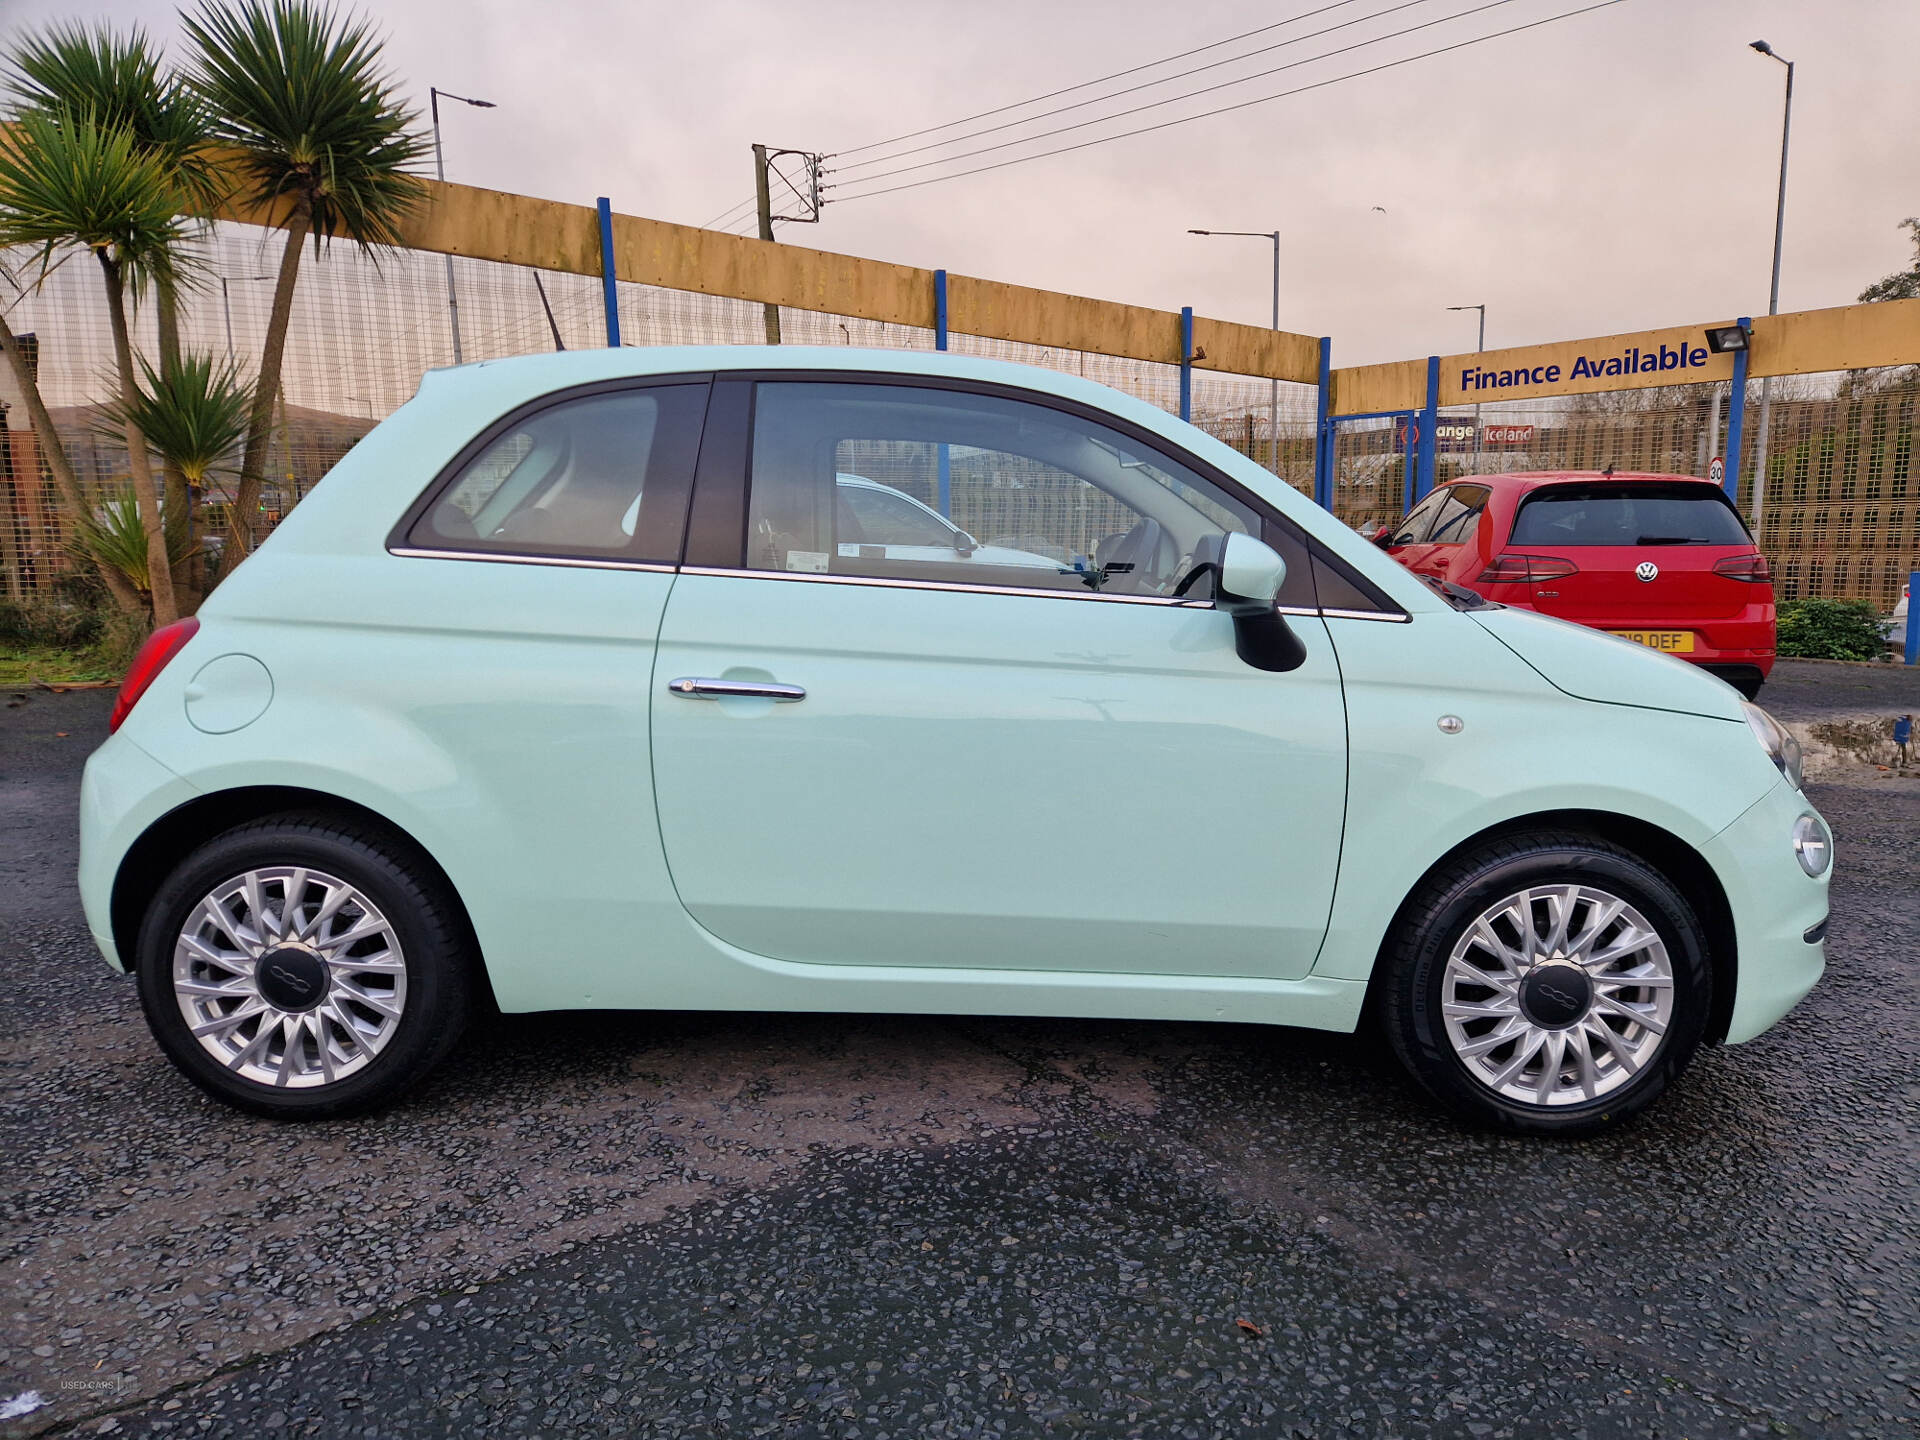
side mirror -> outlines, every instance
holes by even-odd
[[[1233,617],[1237,655],[1253,668],[1282,673],[1297,668],[1305,661],[1305,647],[1275,607],[1287,572],[1284,559],[1270,547],[1250,535],[1232,532],[1225,536],[1215,588],[1215,608]]]

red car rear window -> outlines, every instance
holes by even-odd
[[[1666,485],[1655,483],[1611,483],[1542,486],[1520,504],[1509,543],[1556,548],[1575,546],[1695,545],[1744,546],[1752,543],[1741,519],[1719,489],[1702,485]]]

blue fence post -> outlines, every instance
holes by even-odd
[[[1184,421],[1191,421],[1191,391],[1193,336],[1193,311],[1191,306],[1182,308],[1180,320],[1180,347],[1179,416]]]
[[[935,349],[943,352],[948,349],[948,292],[947,273],[943,268],[934,271]],[[937,508],[942,515],[951,518],[951,478],[950,445],[943,441],[937,448]]]
[[[1334,511],[1334,423],[1331,418],[1331,337],[1321,337],[1319,344],[1319,359],[1314,464],[1314,502],[1330,513]]]
[[[1920,590],[1920,571],[1914,571],[1909,574],[1907,593],[1908,599],[1908,610],[1904,643],[1904,661],[1909,667],[1920,663],[1920,606],[1915,605],[1915,592]]]
[[[607,345],[616,349],[621,343],[615,272],[615,258],[610,201],[608,197],[599,197],[597,203],[601,249],[603,292]]]
[[[1418,450],[1418,471],[1414,497],[1416,502],[1431,492],[1435,481],[1435,464],[1439,399],[1440,362],[1439,356],[1429,356],[1428,367],[1426,404],[1421,416]]]
[[[1738,504],[1742,436],[1749,357],[1749,350],[1744,347],[1734,352],[1733,373],[1728,410],[1727,449],[1723,479],[1723,484],[1729,499]],[[1740,317],[1737,322],[1739,327],[1750,334],[1751,321],[1749,317]]]

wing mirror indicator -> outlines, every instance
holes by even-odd
[[[1714,573],[1740,581],[1755,583],[1770,583],[1771,577],[1769,563],[1763,555],[1753,554],[1725,557],[1716,562],[1713,567]]]
[[[1298,668],[1306,658],[1305,646],[1275,607],[1286,576],[1286,562],[1276,551],[1249,534],[1226,534],[1215,585],[1214,608],[1231,616],[1234,620],[1236,652],[1244,663],[1261,670],[1283,672]]]
[[[1536,583],[1577,573],[1579,566],[1564,558],[1515,554],[1503,554],[1493,558],[1477,578],[1477,583]]]

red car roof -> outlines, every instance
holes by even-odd
[[[1650,482],[1692,484],[1719,489],[1715,482],[1700,477],[1665,473],[1615,471],[1611,475],[1597,471],[1553,471],[1455,476],[1442,483],[1446,485],[1465,483],[1479,484],[1511,493],[1519,493],[1547,484],[1573,481],[1596,484]]]

